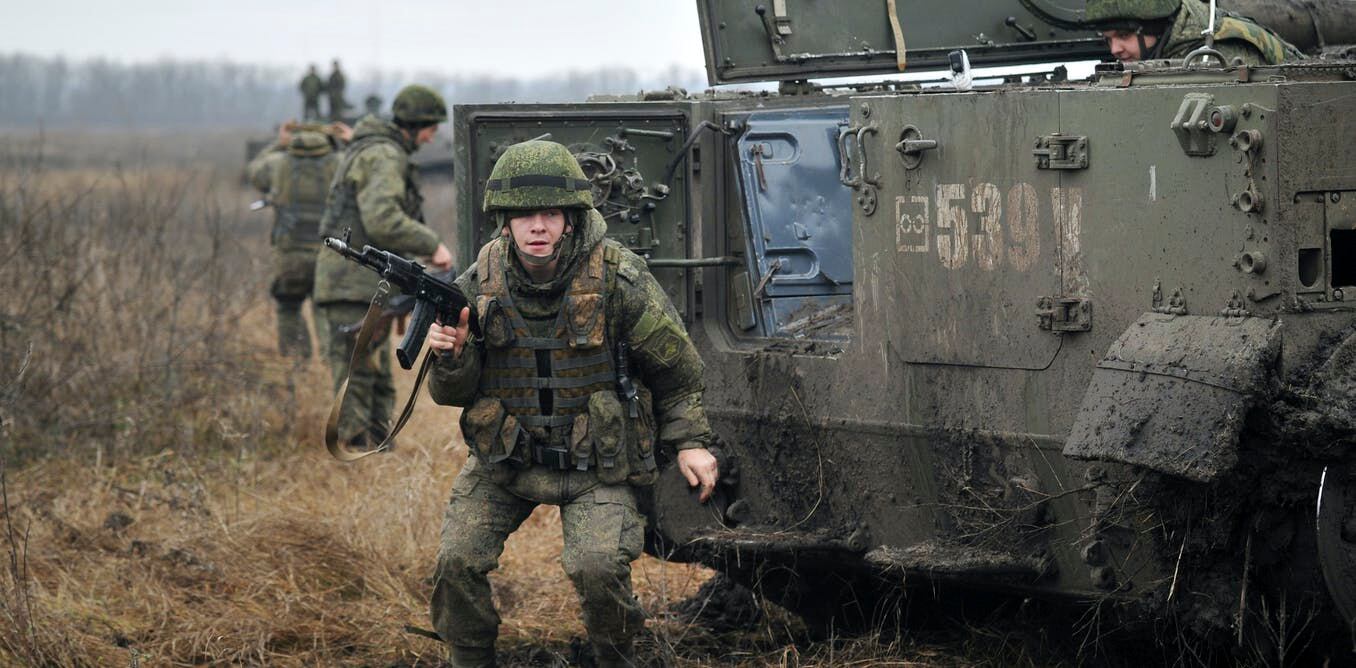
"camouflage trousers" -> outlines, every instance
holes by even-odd
[[[273,281],[270,288],[270,292],[276,303],[279,352],[284,355],[305,359],[310,358],[312,352],[311,337],[302,313],[303,302],[312,294],[314,279],[317,249],[313,247],[281,247],[275,247],[273,254]]]
[[[371,342],[372,351],[364,363],[350,371],[349,366],[357,332],[347,334],[343,329],[361,322],[368,308],[368,304],[357,302],[333,302],[317,305],[315,309],[318,330],[325,343],[325,354],[332,372],[333,388],[336,393],[346,376],[349,380],[346,398],[341,408],[338,424],[338,435],[341,442],[359,445],[365,440],[384,438],[390,426],[396,398],[391,366],[391,345],[389,341],[389,329],[376,333]],[[370,443],[374,446],[381,440],[375,440]]]
[[[551,471],[538,466],[521,472],[508,483],[498,482],[503,478],[483,467],[472,457],[455,482],[443,522],[431,607],[433,627],[451,647],[454,667],[492,665],[493,650],[501,620],[493,604],[488,573],[496,568],[507,537],[542,503],[560,506],[564,542],[561,560],[565,575],[570,579],[580,599],[584,624],[600,660],[599,665],[628,665],[633,636],[644,627],[645,615],[631,589],[631,562],[638,558],[643,547],[644,518],[638,510],[634,490],[628,485],[601,485],[592,471]],[[467,656],[479,657],[475,661],[458,660]]]

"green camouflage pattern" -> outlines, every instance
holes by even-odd
[[[302,312],[303,303],[312,294],[319,242],[315,231],[327,186],[338,160],[326,150],[317,157],[299,157],[290,154],[290,150],[273,145],[264,149],[247,167],[247,176],[254,187],[269,196],[275,216],[271,237],[273,248],[273,261],[270,293],[275,301],[279,351],[284,355],[306,359],[312,355],[311,337]],[[313,145],[317,137],[329,148],[329,139],[318,133],[298,133],[312,136],[303,139],[302,150],[309,153],[317,152]],[[295,135],[292,144],[298,143]]]
[[[268,195],[271,189],[275,171],[281,163],[286,161],[286,149],[274,143],[264,147],[246,166],[246,176],[248,181],[260,194]]]
[[[452,648],[453,666],[489,664],[501,620],[494,606],[488,573],[496,569],[506,540],[541,503],[559,506],[564,540],[560,564],[579,595],[585,626],[603,665],[628,665],[633,638],[644,626],[645,614],[631,590],[631,563],[642,553],[645,519],[638,509],[634,489],[626,485],[603,485],[590,470],[559,472],[530,468],[507,482],[481,466],[472,457],[456,479],[444,518],[430,606],[434,628]],[[488,651],[475,652],[457,648],[484,648]]]
[[[312,291],[317,248],[289,248],[275,247],[273,253],[273,279],[270,292],[275,301],[276,309],[279,351],[282,355],[308,359],[312,356],[311,338],[302,311],[303,303]]]
[[[331,153],[333,149],[329,136],[320,131],[308,129],[300,129],[293,132],[287,147],[288,154],[301,157],[320,157]]]
[[[395,406],[395,390],[392,375],[389,330],[374,333],[369,354],[357,368],[349,369],[356,333],[346,333],[340,329],[361,322],[369,305],[365,302],[340,302],[315,305],[317,332],[332,374],[333,391],[337,392],[345,377],[350,380],[338,423],[338,435],[341,443],[352,443],[357,439],[367,438],[372,446],[379,442],[370,440],[386,435]]]
[[[1299,50],[1272,32],[1250,20],[1218,9],[1214,48],[1224,56],[1227,64],[1239,58],[1245,65],[1252,66],[1278,63],[1301,58]],[[1210,12],[1208,4],[1197,2],[1183,2],[1181,11],[1156,50],[1155,58],[1182,58],[1206,43],[1201,33],[1209,27]]]
[[[299,85],[299,90],[302,94],[304,107],[303,118],[308,119],[316,119],[320,117],[319,100],[325,89],[325,85],[313,66],[302,79]]]
[[[329,106],[328,112],[331,120],[342,120],[345,111],[349,106],[345,99],[346,79],[336,62],[334,64],[325,89],[328,96]]]
[[[1182,3],[1182,0],[1087,0],[1084,20],[1089,23],[1097,24],[1115,21],[1134,20],[1152,20],[1165,18],[1174,14]]]
[[[410,84],[401,89],[393,101],[392,114],[395,120],[407,124],[443,123],[447,121],[447,107],[443,97],[431,88],[420,84]]]
[[[535,140],[511,145],[496,162],[490,176],[490,181],[506,182],[510,179],[527,176],[550,176],[585,181],[586,177],[578,162],[566,147],[556,142]],[[499,190],[486,189],[484,207],[485,212],[504,210],[535,210],[552,208],[571,209],[591,208],[594,204],[591,190],[575,190],[559,187],[537,185],[513,187]]]
[[[318,101],[319,97],[325,90],[325,84],[314,70],[306,74],[300,82],[299,89],[303,96],[308,102],[313,101]]]
[[[369,115],[360,120],[355,128],[354,136],[330,184],[325,211],[320,226],[320,235],[343,237],[346,229],[351,231],[349,246],[360,249],[366,244],[405,256],[430,256],[441,242],[439,236],[423,222],[422,201],[416,166],[408,160],[413,148],[393,122]],[[319,304],[334,302],[369,302],[380,279],[373,272],[334,253],[321,253],[317,262],[314,300]]]
[[[638,380],[652,393],[659,445],[667,450],[703,447],[712,439],[702,400],[704,365],[675,308],[646,266],[645,261],[613,240],[605,239],[606,225],[595,209],[589,209],[569,251],[562,251],[561,272],[548,284],[533,284],[517,262],[510,262],[509,280],[515,304],[529,325],[538,329],[533,335],[550,336],[567,281],[596,243],[614,244],[621,259],[604,310],[611,341],[624,340],[631,346],[631,358]],[[466,407],[474,403],[479,394],[479,380],[485,353],[483,346],[465,348],[459,359],[443,354],[430,373],[429,392],[438,404]],[[475,262],[455,281],[474,305],[480,288]]]

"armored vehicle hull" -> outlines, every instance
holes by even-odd
[[[506,145],[546,134],[573,148],[590,176],[611,235],[648,257],[706,359],[706,403],[724,450],[722,494],[701,507],[672,470],[654,488],[650,550],[669,559],[697,560],[761,588],[815,624],[871,623],[885,591],[931,591],[937,584],[1089,603],[1125,622],[1168,623],[1191,634],[1245,642],[1303,628],[1348,629],[1356,617],[1356,398],[1356,158],[1335,139],[1356,136],[1356,63],[1326,60],[1271,67],[1220,67],[1201,62],[1103,66],[1086,82],[1045,74],[969,91],[891,83],[825,88],[797,82],[778,95],[718,93],[541,106],[458,106],[454,112],[464,259],[494,232],[476,208],[493,161]],[[713,82],[745,76],[712,36],[739,23],[703,2]],[[1086,34],[1049,27],[1050,39],[1021,53],[1087,55]],[[794,64],[788,37],[754,69]],[[1019,25],[1041,20],[1025,2],[1009,7]],[[980,50],[993,62],[1012,62],[989,43]],[[919,46],[922,63],[951,41]]]

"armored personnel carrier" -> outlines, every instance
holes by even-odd
[[[654,489],[650,550],[664,558],[699,561],[763,591],[815,624],[870,624],[891,592],[928,596],[954,588],[1069,601],[1127,623],[1244,643],[1321,627],[1351,630],[1356,615],[1356,154],[1344,143],[1356,135],[1356,67],[1335,44],[1355,42],[1356,15],[1350,2],[1232,2],[1223,7],[1259,17],[1315,57],[1288,65],[1244,68],[1210,58],[1101,65],[1086,79],[1069,81],[1059,63],[1106,58],[1106,44],[1083,21],[1077,0],[898,2],[891,0],[699,0],[710,84],[780,81],[778,92],[659,93],[574,104],[457,106],[454,115],[461,259],[495,234],[478,208],[492,164],[514,142],[546,135],[576,152],[613,237],[647,258],[685,320],[706,361],[707,407],[723,444],[725,481],[718,501],[698,506],[672,471]],[[967,87],[949,74],[971,66],[1042,65],[1037,71]],[[902,72],[937,71],[936,82],[812,83],[811,78]]]

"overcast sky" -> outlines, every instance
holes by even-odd
[[[125,62],[145,62],[167,57],[181,59],[227,59],[231,61],[301,67],[315,61],[327,70],[330,57],[338,57],[353,75],[373,70],[415,72],[423,70],[452,74],[540,75],[559,71],[595,69],[611,65],[626,66],[646,75],[676,65],[690,70],[704,67],[694,0],[213,0],[209,3],[190,0],[61,0],[54,2],[16,2],[7,3],[0,26],[0,50],[77,59],[106,57]]]

